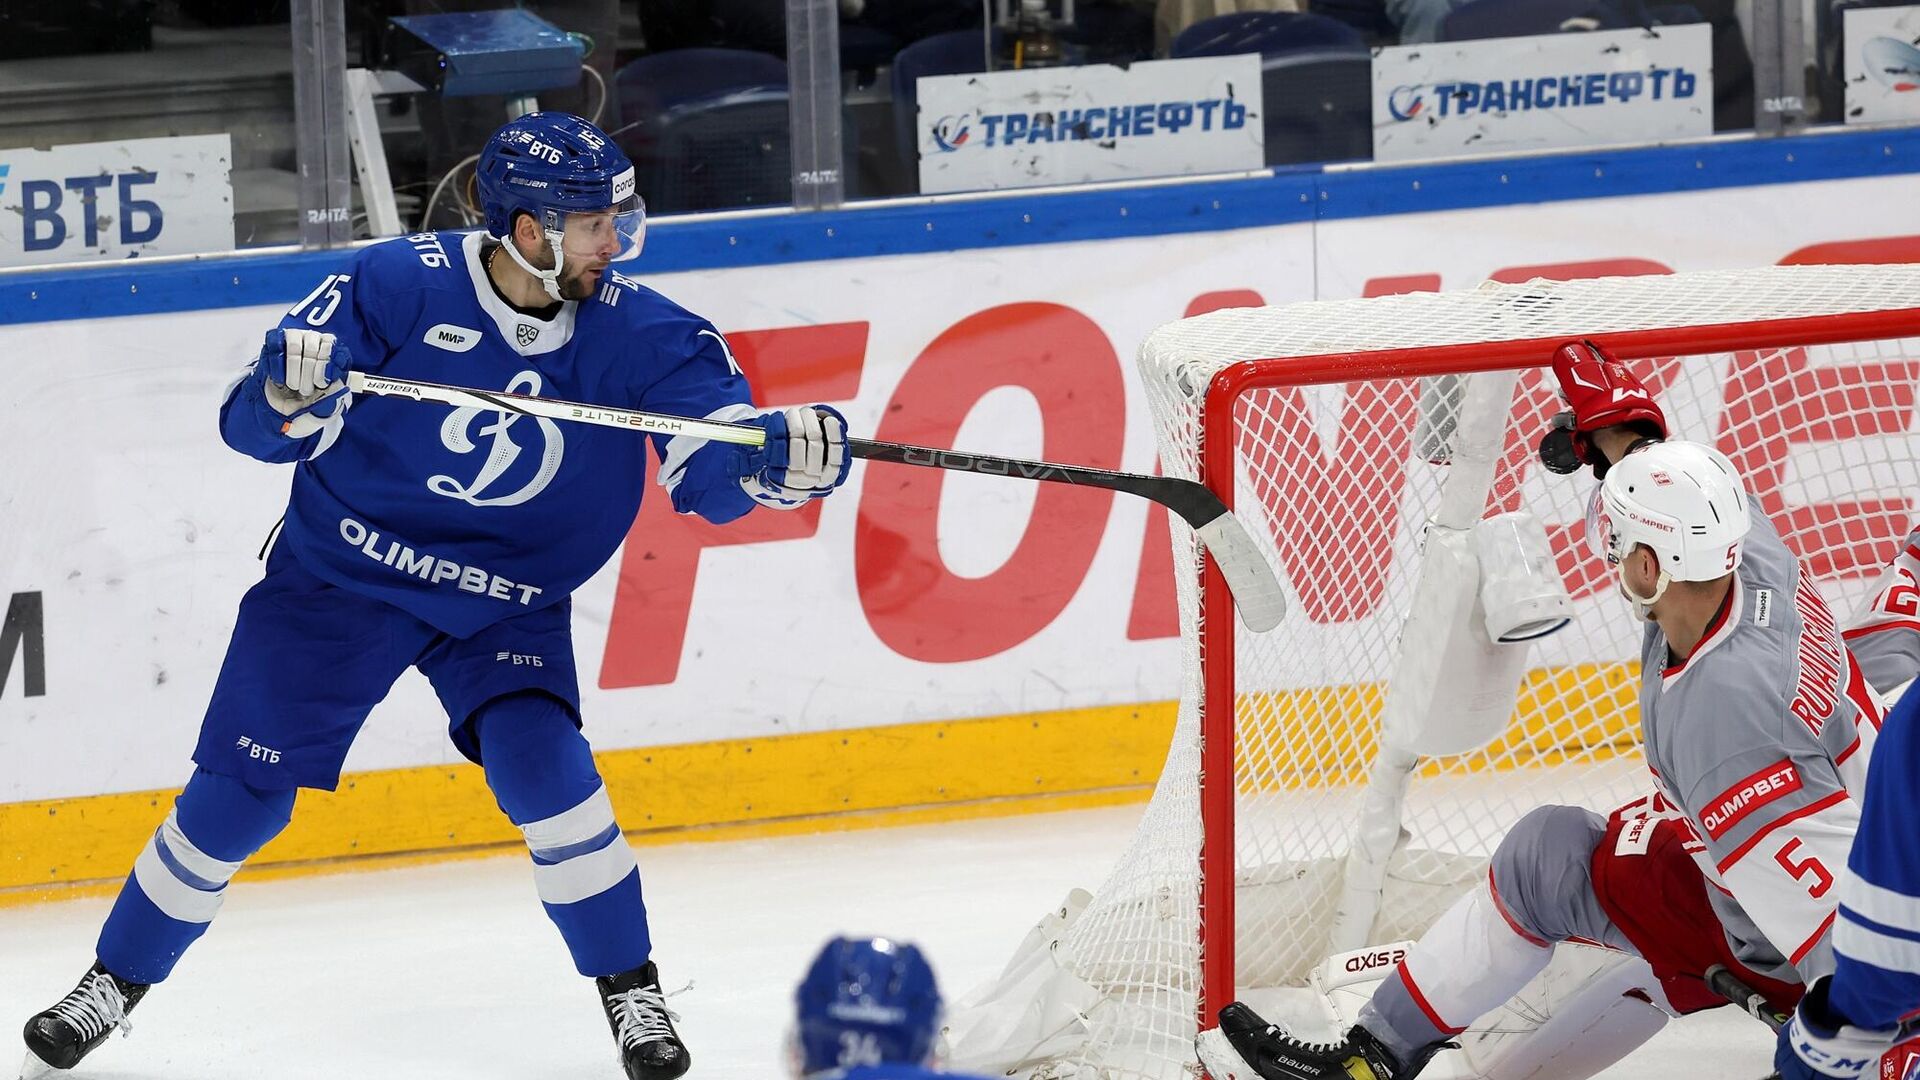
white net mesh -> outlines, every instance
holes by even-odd
[[[1235,508],[1281,576],[1292,605],[1286,622],[1265,636],[1238,629],[1234,651],[1236,987],[1296,985],[1327,949],[1344,864],[1377,741],[1378,717],[1420,564],[1422,524],[1433,514],[1450,467],[1442,462],[1461,398],[1459,379],[1438,374],[1461,353],[1395,359],[1391,377],[1303,386],[1289,358],[1542,339],[1547,343],[1510,361],[1521,370],[1485,512],[1526,509],[1542,520],[1577,613],[1569,628],[1534,645],[1510,726],[1486,748],[1423,762],[1411,782],[1371,941],[1417,935],[1479,872],[1508,824],[1541,802],[1576,802],[1603,811],[1645,793],[1636,714],[1636,628],[1580,534],[1591,478],[1554,476],[1537,467],[1533,449],[1558,403],[1548,362],[1554,342],[1599,335],[1627,356],[1663,404],[1676,435],[1717,442],[1741,470],[1753,494],[1843,610],[1851,610],[1908,525],[1920,479],[1920,441],[1912,435],[1920,349],[1920,312],[1852,323],[1833,316],[1920,308],[1920,268],[1796,267],[1753,271],[1492,286],[1469,292],[1226,310],[1168,325],[1149,336],[1140,356],[1167,473],[1199,477],[1203,398],[1214,373],[1240,360],[1261,360],[1259,383],[1234,403]],[[1134,842],[1063,940],[1061,956],[1099,995],[1078,1045],[1022,1067],[1034,1077],[1171,1078],[1198,1075],[1191,1051],[1202,966],[1200,951],[1202,656],[1198,551],[1176,529],[1185,678],[1179,719],[1163,774]]]

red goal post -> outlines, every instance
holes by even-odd
[[[1204,396],[1200,478],[1232,508],[1236,505],[1235,467],[1239,449],[1235,404],[1249,393],[1269,387],[1327,385],[1416,376],[1421,378],[1546,367],[1556,349],[1570,340],[1589,339],[1626,363],[1777,348],[1920,338],[1920,273],[1911,268],[1847,267],[1846,274],[1866,274],[1885,269],[1911,282],[1910,306],[1841,313],[1633,330],[1594,330],[1507,341],[1328,352],[1315,355],[1242,360],[1220,368],[1210,378]],[[1198,1003],[1200,1028],[1213,1027],[1212,1011],[1236,997],[1234,976],[1235,920],[1235,784],[1218,779],[1235,777],[1236,712],[1203,708],[1200,788],[1203,825],[1200,913],[1201,996]],[[1234,658],[1236,619],[1231,595],[1211,558],[1202,568],[1199,636],[1205,702],[1235,701]],[[1775,268],[1790,275],[1798,269]]]

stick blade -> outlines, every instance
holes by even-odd
[[[1243,622],[1254,632],[1264,632],[1278,626],[1286,614],[1286,603],[1283,590],[1274,572],[1241,522],[1230,512],[1223,512],[1196,529],[1197,534],[1218,565],[1227,583]]]

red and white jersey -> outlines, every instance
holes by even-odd
[[[1740,959],[1756,971],[1789,981],[1807,982],[1833,970],[1831,936],[1841,876],[1857,829],[1868,761],[1885,710],[1816,586],[1764,516],[1756,514],[1729,597],[1688,659],[1674,661],[1659,626],[1650,624],[1642,650],[1642,731],[1647,759],[1662,795],[1695,834],[1689,847],[1712,887],[1711,897]]]
[[[1880,577],[1867,608],[1852,620],[1842,636],[1865,672],[1869,684],[1884,694],[1920,673],[1920,528],[1907,536],[1900,551]]]

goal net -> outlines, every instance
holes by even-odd
[[[1181,709],[1162,775],[1133,842],[1091,898],[1082,893],[1040,925],[998,983],[971,994],[956,1013],[955,1066],[1040,1078],[1175,1080],[1199,1075],[1191,1047],[1201,1016],[1253,988],[1297,986],[1329,952],[1416,936],[1481,873],[1504,830],[1531,807],[1559,801],[1605,812],[1650,791],[1638,747],[1638,629],[1583,535],[1591,475],[1555,476],[1539,466],[1534,448],[1560,404],[1548,362],[1559,344],[1590,337],[1631,365],[1662,403],[1675,436],[1717,444],[1839,611],[1853,611],[1909,526],[1920,491],[1920,440],[1913,435],[1920,368],[1920,267],[1799,267],[1482,286],[1479,290],[1223,310],[1161,327],[1139,354],[1166,472],[1207,482],[1232,504],[1282,579],[1291,607],[1280,628],[1256,635],[1237,622],[1223,583],[1175,521],[1183,675]],[[1411,619],[1438,533],[1518,510],[1539,522],[1550,572],[1570,597],[1571,623],[1549,637],[1495,648],[1467,608]],[[1498,710],[1487,740],[1461,752],[1419,757],[1381,735],[1463,707]],[[1503,677],[1452,660],[1462,644],[1504,656]]]

